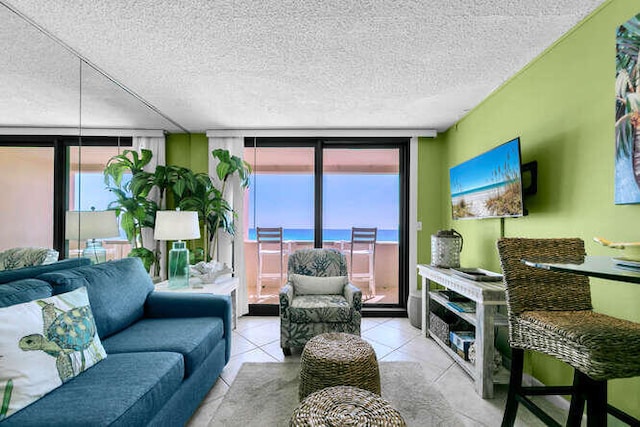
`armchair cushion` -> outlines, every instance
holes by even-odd
[[[343,295],[304,295],[302,296],[296,296],[293,300],[289,312],[290,321],[297,323],[316,323],[321,322],[334,323],[349,322],[352,318],[352,312],[351,307]]]
[[[342,294],[344,287],[348,282],[348,276],[338,276],[324,277],[310,276],[293,273],[289,275],[289,280],[293,283],[294,289],[296,295],[321,295]]]

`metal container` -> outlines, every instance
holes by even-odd
[[[463,245],[463,238],[456,230],[450,229],[452,230],[439,230],[436,234],[431,236],[431,265],[436,267],[451,268],[460,267],[460,255]]]

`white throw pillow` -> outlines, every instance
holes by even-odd
[[[338,294],[342,294],[344,287],[348,282],[348,276],[338,276],[322,277],[301,275],[293,273],[289,275],[289,277],[294,287],[295,293],[298,295],[317,295]]]
[[[42,397],[46,394],[103,359],[107,356],[98,336],[96,327],[89,303],[86,288],[82,287],[71,292],[29,302],[0,308],[0,390],[0,397],[3,403],[0,409],[0,420],[11,415]]]

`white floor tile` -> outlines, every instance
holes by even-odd
[[[363,318],[362,323],[362,337],[372,345],[380,362],[395,361],[410,361],[419,363],[427,380],[434,384],[457,412],[463,427],[492,427],[500,424],[506,398],[507,386],[496,386],[495,399],[482,399],[475,391],[474,384],[470,377],[432,340],[422,336],[420,330],[412,326],[407,318]],[[291,356],[284,356],[280,347],[280,321],[278,317],[255,317],[243,316],[239,321],[232,340],[232,358],[223,370],[221,376],[187,425],[189,427],[197,427],[206,426],[229,388],[243,363],[248,362],[279,363],[300,363],[301,349],[294,349]],[[516,426],[541,426],[544,425],[524,407],[519,408]],[[546,410],[554,413],[554,417],[562,423],[566,412],[555,407],[548,401],[538,399]]]
[[[231,356],[232,357],[242,353],[255,349],[256,345],[249,341],[238,333],[233,331],[232,335]]]
[[[369,340],[373,340],[390,347],[396,349],[410,341],[415,335],[409,332],[389,326],[385,323],[361,333],[363,337]]]
[[[265,322],[260,325],[255,325],[252,327],[236,332],[255,345],[260,346],[276,341],[280,341],[280,331],[279,318],[277,322],[271,322],[267,323]]]

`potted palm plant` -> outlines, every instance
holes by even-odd
[[[135,185],[133,177],[140,173],[144,173],[143,168],[148,164],[152,157],[151,150],[142,150],[140,154],[132,150],[125,150],[122,154],[112,157],[108,162],[103,173],[106,187],[115,196],[115,200],[108,205],[108,209],[114,209],[120,221],[120,226],[124,231],[132,247],[131,252],[127,255],[141,258],[146,269],[150,270],[151,266],[156,260],[156,254],[143,246],[142,228],[147,227],[153,227],[156,212],[158,207],[156,203],[147,199],[150,189],[145,186]],[[131,175],[131,179],[125,179],[126,175]]]
[[[184,192],[180,193],[176,191],[176,195],[180,200],[179,205],[181,209],[197,211],[203,224],[203,231],[205,262],[215,258],[217,247],[219,231],[222,230],[232,235],[235,233],[235,220],[237,216],[232,207],[224,197],[227,182],[234,174],[238,175],[241,181],[241,187],[246,188],[249,184],[249,177],[251,173],[251,165],[236,156],[230,155],[229,151],[224,149],[217,149],[212,151],[212,156],[217,159],[216,174],[221,184],[221,189],[216,188],[210,176],[204,173],[194,173],[185,180]],[[209,244],[212,246],[213,256],[210,255]]]
[[[105,183],[117,199],[109,204],[109,209],[115,209],[120,221],[121,226],[133,248],[129,256],[139,256],[148,270],[155,264],[155,275],[159,274],[159,259],[160,247],[158,241],[154,251],[147,249],[143,246],[142,228],[155,228],[155,215],[167,195],[167,190],[172,193],[176,205],[184,210],[197,211],[203,228],[204,254],[204,261],[207,262],[214,258],[220,229],[234,235],[236,214],[224,196],[227,182],[235,173],[239,176],[243,188],[248,187],[251,168],[249,164],[236,156],[231,156],[228,150],[220,149],[212,151],[212,156],[218,160],[216,174],[221,183],[221,189],[217,188],[209,175],[205,173],[195,173],[190,169],[178,166],[157,166],[153,172],[147,172],[142,169],[151,161],[152,151],[144,149],[139,153],[133,150],[126,150],[121,154],[110,158],[104,171]],[[150,199],[149,195],[153,188],[158,188],[158,202]],[[212,243],[214,255],[212,258],[209,248]],[[127,174],[132,175],[130,180],[124,179]]]
[[[220,197],[224,200],[227,183],[232,176],[237,175],[240,180],[240,184],[243,189],[249,187],[249,180],[252,170],[249,163],[236,156],[232,156],[228,150],[224,149],[216,149],[211,152],[213,158],[219,160],[216,169],[216,173],[217,177],[222,184],[220,191]],[[218,238],[220,229],[232,235],[235,233],[235,225],[236,213],[231,209],[227,210],[223,203],[220,203],[220,209],[212,218],[211,228],[214,252],[217,248]]]

